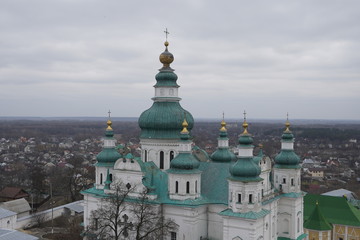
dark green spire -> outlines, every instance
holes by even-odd
[[[331,230],[333,229],[332,225],[325,219],[320,210],[318,202],[316,202],[316,205],[314,210],[307,221],[304,224],[304,228],[312,230],[322,231]]]

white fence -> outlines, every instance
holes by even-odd
[[[18,218],[16,224],[16,229],[22,229],[30,227],[35,224],[39,220],[37,219],[41,219],[41,221],[48,221],[52,219],[52,215],[54,219],[55,218],[59,217],[65,213],[65,212],[70,210],[72,212],[74,208],[76,212],[81,213],[81,209],[80,211],[78,205],[83,205],[83,200],[79,200],[81,201],[74,202],[60,206],[40,212],[35,213],[24,217]]]

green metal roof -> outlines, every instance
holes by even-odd
[[[261,211],[257,212],[250,211],[245,213],[236,213],[234,212],[230,209],[226,209],[219,213],[220,215],[234,217],[250,219],[256,220],[257,219],[262,218],[271,212],[270,210],[262,209]]]
[[[321,212],[317,203],[314,210],[306,222],[304,222],[304,228],[308,229],[321,231],[332,230],[333,227],[332,226],[324,217]]]
[[[261,170],[260,166],[255,163],[252,157],[249,157],[245,158],[238,158],[237,162],[231,166],[230,171],[231,175],[230,179],[232,180],[239,181],[243,181],[247,182],[254,181],[259,181],[263,180],[263,179],[259,177]]]
[[[282,149],[280,153],[275,157],[275,163],[281,168],[282,165],[293,165],[295,166],[299,164],[300,158],[293,150],[290,150]]]
[[[247,134],[241,134],[238,141],[240,143],[238,144],[245,145],[249,145],[253,143],[253,137],[252,139],[251,135]]]
[[[316,206],[316,202],[318,201],[318,205],[321,212],[326,220],[327,221],[332,224],[337,224],[353,226],[360,226],[360,210],[356,208],[343,197],[337,197],[322,195],[307,194],[304,198],[304,221],[306,222],[314,211]]]
[[[170,71],[160,71],[155,77],[157,81],[157,83],[153,86],[156,87],[179,87],[179,86],[176,82],[176,81],[178,78],[176,74],[174,72]]]
[[[216,162],[226,162],[235,161],[236,159],[236,158],[235,154],[231,152],[228,148],[219,148],[211,155],[211,159]]]
[[[114,166],[114,162],[98,162],[93,166],[100,167],[113,167]]]
[[[188,124],[188,129],[189,131],[193,128],[194,120],[191,113],[182,108],[179,102],[154,102],[152,106],[147,110],[142,113],[138,121],[141,131],[140,138],[159,139],[176,139],[180,138],[181,134],[180,133],[182,129],[182,123],[185,117]]]
[[[290,141],[288,140],[293,140],[294,136],[293,135],[290,131],[285,131],[282,135],[282,139],[285,140]]]
[[[103,148],[101,152],[98,154],[96,158],[98,162],[110,162],[115,163],[116,161],[117,160],[123,156],[114,148]]]

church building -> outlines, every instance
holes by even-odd
[[[200,161],[194,154],[191,132],[194,125],[192,114],[181,107],[180,103],[178,77],[170,66],[175,57],[168,51],[169,42],[165,41],[165,50],[160,56],[160,61],[163,65],[156,76],[155,93],[152,106],[141,114],[138,121],[140,130],[141,157],[135,157],[131,154],[123,155],[117,151],[111,119],[108,120],[102,151],[97,156],[95,184],[93,188],[83,191],[85,205],[84,220],[85,229],[92,223],[91,212],[103,204],[107,194],[111,191],[113,181],[118,180],[135,188],[134,197],[144,189],[148,189],[148,199],[162,206],[162,213],[165,218],[174,220],[178,227],[176,232],[172,232],[166,239],[183,240],[209,239],[214,240],[298,240],[307,238],[303,228],[303,201],[304,195],[300,188],[301,184],[299,158],[294,151],[294,137],[290,129],[290,124],[287,119],[281,141],[281,148],[273,162],[261,152],[256,156],[253,155],[253,139],[247,121],[245,112],[242,127],[234,154],[229,148],[229,142],[225,119],[220,124],[217,150],[205,161]]]

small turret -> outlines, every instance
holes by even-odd
[[[183,128],[181,132],[181,141],[180,145],[179,154],[171,161],[170,166],[169,172],[175,171],[192,170],[196,170],[199,166],[200,164],[198,160],[192,155],[191,149],[192,141],[188,139],[190,139],[189,131],[187,130],[188,124],[186,120],[185,118],[182,124]]]
[[[300,168],[299,163],[300,159],[298,155],[294,152],[294,137],[291,131],[290,130],[290,123],[288,119],[287,120],[285,124],[285,129],[282,135],[281,144],[281,150],[279,154],[275,157],[275,167],[282,168]]]
[[[105,131],[105,136],[103,140],[103,147],[102,151],[98,154],[96,158],[97,158],[98,164],[104,163],[110,165],[115,163],[118,159],[122,157],[122,156],[116,149],[116,141],[113,136],[114,136],[114,133],[112,127],[112,122],[110,118],[110,110],[109,112],[109,118],[107,122],[107,127]]]
[[[246,121],[246,114],[244,111],[244,120],[243,125],[244,132],[240,135],[239,140],[239,154],[237,162],[230,168],[231,178],[235,180],[242,181],[260,181],[261,179],[259,176],[261,172],[260,166],[254,163],[253,158],[253,140],[247,129],[249,124]]]
[[[192,151],[192,142],[190,139],[188,128],[187,130],[188,124],[185,118],[182,124],[183,130],[179,133],[181,134],[179,148],[179,154],[170,162],[170,167],[167,171],[169,178],[168,183],[169,195],[170,199],[178,200],[193,199],[200,197],[201,191],[201,171],[197,168],[200,166],[200,162],[193,156]]]
[[[226,122],[224,121],[224,117],[223,115],[223,119],[221,122],[221,127],[219,131],[218,146],[217,150],[211,155],[211,159],[215,162],[227,162],[234,161],[236,160],[236,156],[229,150],[229,140],[226,127]]]

